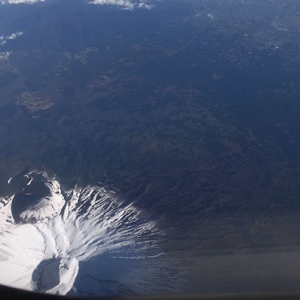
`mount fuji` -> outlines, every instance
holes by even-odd
[[[167,257],[159,246],[164,237],[164,233],[157,229],[157,225],[131,204],[124,204],[114,192],[98,186],[90,186],[68,190],[64,190],[56,178],[48,176],[45,172],[38,172],[34,171],[9,179],[7,184],[11,192],[0,198],[0,283],[6,285],[29,290],[66,295],[128,295],[166,293],[175,292],[179,287],[179,274],[170,258]]]

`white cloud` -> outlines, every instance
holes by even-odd
[[[121,7],[124,9],[132,10],[136,8],[147,9],[151,9],[152,7],[152,6],[145,2],[139,1],[141,2],[134,2],[130,0],[94,0],[90,2],[90,3],[98,5],[113,5]]]
[[[15,39],[20,36],[23,35],[23,32],[19,31],[20,32],[16,32],[11,34],[7,36],[2,35],[1,37],[0,35],[0,46],[5,45],[7,42],[7,40],[11,40]]]
[[[92,0],[88,3],[92,4],[101,5],[111,5],[118,6],[124,9],[132,10],[137,8],[140,9],[151,9],[153,6],[142,0],[135,1],[133,0]],[[47,0],[0,0],[0,4],[33,4],[39,2],[44,2]]]
[[[11,40],[16,38],[24,34],[22,33],[24,32],[19,31],[19,32],[12,33],[12,34],[4,38],[10,40]]]
[[[0,52],[0,60],[4,60],[7,61],[8,60],[10,55],[11,55],[11,52]]]
[[[3,4],[19,4],[23,3],[28,4],[32,4],[38,2],[43,2],[46,0],[0,0],[0,3]]]
[[[127,0],[94,0],[89,3],[100,5],[114,5],[122,7],[128,9],[134,9],[134,5],[131,1]]]
[[[148,4],[149,3],[141,2],[138,4],[138,8],[149,9],[153,8],[153,6]]]

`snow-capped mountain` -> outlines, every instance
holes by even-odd
[[[57,180],[49,177],[46,173],[32,172],[17,178],[12,178],[7,182],[15,192],[0,199],[0,283],[15,287],[50,293],[85,295],[116,295],[151,294],[169,292],[175,292],[180,286],[178,273],[159,247],[159,243],[163,237],[163,233],[156,229],[155,222],[146,219],[132,204],[124,205],[113,192],[97,186],[64,191]]]

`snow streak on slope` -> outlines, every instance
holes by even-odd
[[[100,187],[88,187],[81,189],[66,191],[61,190],[59,183],[53,178],[48,178],[45,173],[41,174],[32,172],[18,179],[12,179],[8,184],[16,184],[18,192],[10,196],[0,198],[0,283],[16,287],[44,292],[63,294],[90,295],[114,295],[151,294],[169,292],[175,292],[179,285],[178,275],[166,257],[159,249],[159,243],[163,236],[155,227],[155,223],[145,219],[139,211],[131,205],[123,205],[112,192]]]

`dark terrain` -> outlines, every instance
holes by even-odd
[[[42,170],[56,174],[65,187],[101,184],[118,191],[120,199],[131,202],[151,215],[166,232],[165,250],[177,255],[186,251],[191,255],[295,251],[300,245],[299,198],[300,154],[299,115],[300,59],[298,51],[300,44],[300,2],[291,0],[237,1],[169,1],[157,2],[152,10],[124,10],[107,6],[86,5],[81,1],[60,0],[30,5],[4,5],[0,7],[0,35],[4,37],[16,32],[24,33],[0,46],[0,54],[11,52],[8,59],[0,59],[0,177],[3,191],[8,179],[26,168]]]

